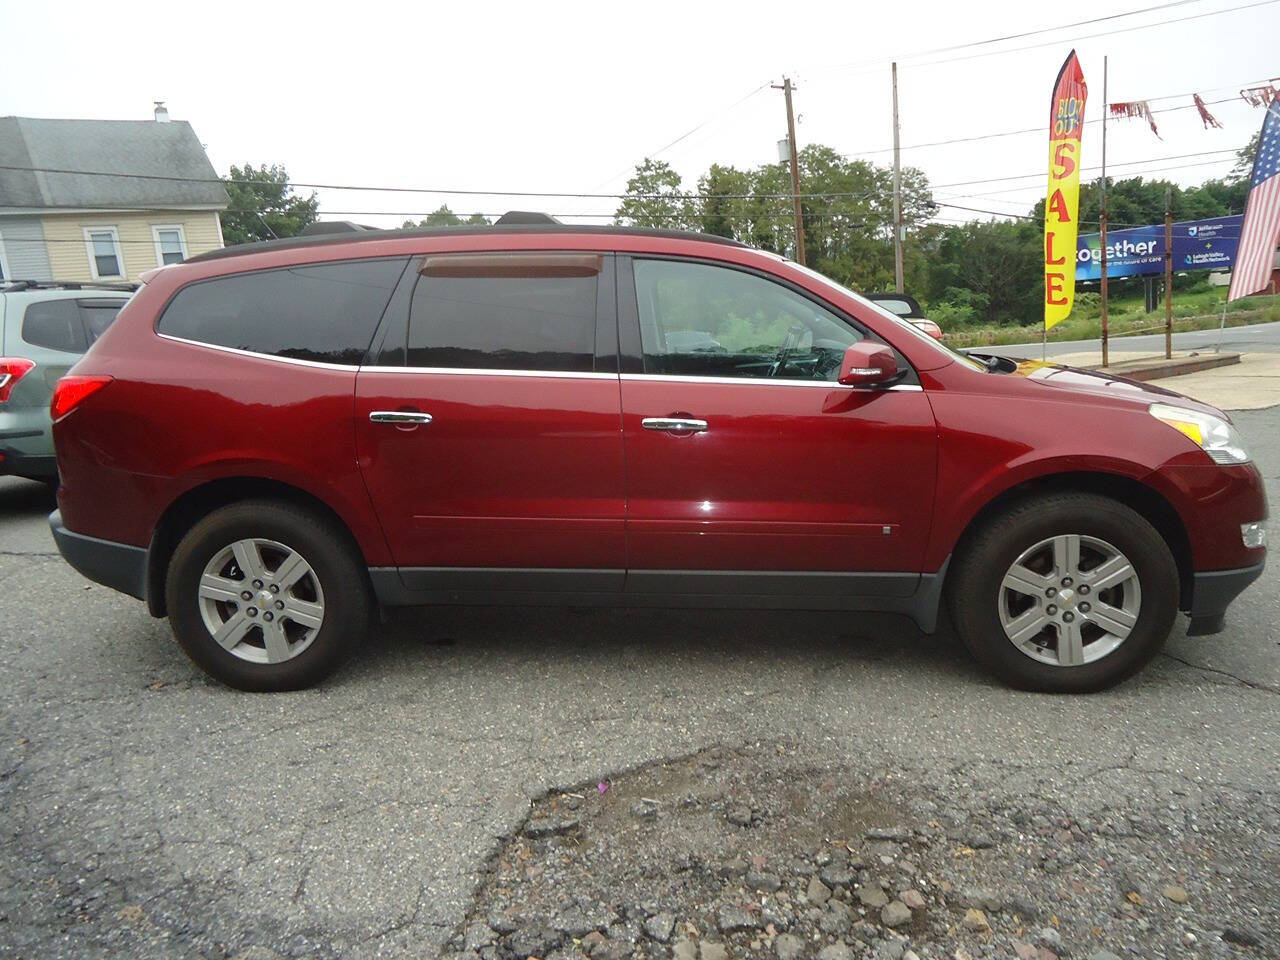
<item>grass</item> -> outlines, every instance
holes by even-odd
[[[1213,288],[1208,290],[1174,291],[1173,328],[1175,332],[1216,328],[1222,321],[1222,307],[1226,294],[1225,288]],[[1146,313],[1141,295],[1109,299],[1109,333],[1111,337],[1161,333],[1164,329],[1164,312],[1161,305],[1153,314]],[[944,340],[951,346],[964,347],[1026,343],[1040,340],[1040,325],[1023,326],[973,327],[947,331]],[[1048,340],[1052,342],[1097,339],[1101,334],[1101,323],[1095,294],[1081,302],[1072,315],[1049,331]],[[1236,301],[1227,306],[1226,325],[1230,327],[1280,321],[1280,298],[1261,296]]]

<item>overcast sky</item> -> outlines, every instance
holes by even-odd
[[[892,142],[888,58],[899,57],[902,145],[1045,126],[1052,83],[1067,52],[1076,47],[1089,85],[1088,117],[1102,116],[1104,54],[1110,57],[1109,100],[1151,99],[1153,108],[1190,107],[1192,91],[1209,101],[1224,130],[1204,130],[1194,108],[1157,114],[1162,141],[1139,119],[1109,124],[1108,161],[1113,175],[1216,162],[1154,173],[1189,185],[1230,170],[1230,153],[1184,156],[1241,147],[1258,128],[1263,114],[1237,97],[1239,87],[1280,75],[1280,1],[1174,24],[1161,22],[1240,7],[1258,0],[1187,0],[1134,16],[960,51],[918,56],[923,51],[1154,6],[1159,0],[1062,4],[901,2],[891,3],[630,3],[316,4],[40,3],[0,0],[7,42],[0,64],[0,113],[35,117],[145,119],[154,99],[165,99],[174,119],[190,120],[220,174],[233,163],[282,163],[296,182],[507,191],[620,192],[634,163],[654,154],[676,166],[690,189],[712,161],[748,166],[777,161],[776,141],[786,133],[782,94],[767,87],[786,73],[795,80],[799,144],[824,143],[852,156],[885,150]],[[904,150],[902,162],[923,168],[938,198],[969,206],[1023,213],[1042,193],[1047,152],[1042,131],[994,139]],[[321,189],[321,216],[393,226],[447,203],[460,214],[537,208],[573,220],[614,211],[615,200],[363,192]],[[1083,146],[1085,168],[1100,162],[1101,125],[1088,125]],[[940,185],[1025,174],[1026,179],[953,187]],[[658,150],[704,121],[706,126],[667,150]],[[941,218],[972,218],[965,210],[942,209]],[[888,151],[869,158],[889,163]]]

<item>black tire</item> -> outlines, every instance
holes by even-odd
[[[1004,681],[1018,689],[1062,693],[1087,693],[1109,688],[1137,672],[1155,656],[1169,635],[1179,609],[1180,581],[1176,563],[1162,535],[1136,511],[1107,497],[1081,493],[1061,493],[1021,500],[988,518],[958,553],[947,587],[948,605],[957,632],[975,658]],[[1127,557],[1137,575],[1142,598],[1135,625],[1116,649],[1092,662],[1069,666],[1045,663],[1024,652],[1009,639],[1000,620],[1001,584],[1007,571],[1023,552],[1046,539],[1065,534],[1077,534],[1107,541]]]
[[[166,598],[170,623],[176,638],[191,659],[213,677],[234,688],[249,691],[280,691],[307,688],[331,674],[352,651],[370,622],[371,605],[367,571],[351,536],[332,522],[298,506],[277,500],[245,501],[217,509],[195,524],[177,545],[167,573]],[[323,618],[310,643],[295,656],[277,663],[251,662],[228,651],[215,640],[202,615],[198,591],[207,563],[235,542],[253,538],[274,541],[294,549],[306,560],[323,594]]]

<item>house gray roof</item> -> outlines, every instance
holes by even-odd
[[[189,122],[36,119],[0,116],[0,209],[93,209],[112,208],[135,209],[207,207],[226,208],[228,197]],[[88,171],[92,173],[60,173],[38,172],[51,169]],[[130,174],[135,176],[105,176],[100,174]]]

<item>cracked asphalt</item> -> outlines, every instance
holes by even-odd
[[[1272,806],[1280,774],[1280,564],[1275,564],[1231,609],[1226,634],[1189,639],[1180,623],[1162,656],[1141,675],[1111,692],[1088,697],[1051,697],[1007,690],[977,670],[947,630],[928,638],[899,617],[828,613],[478,609],[410,611],[368,637],[354,662],[318,690],[250,696],[208,682],[141,604],[83,580],[57,557],[44,521],[52,502],[40,485],[0,479],[0,693],[0,957],[433,957],[455,936],[494,857],[544,792],[707,749],[784,742],[839,774],[921,783],[941,805],[980,806],[981,797],[1033,795],[1076,817],[1099,817],[1126,804],[1147,806],[1154,826],[1194,819],[1225,796],[1249,837],[1248,810]],[[1280,407],[1234,415],[1269,483],[1274,515],[1280,490]],[[1276,915],[1275,884],[1258,888],[1265,914]]]

